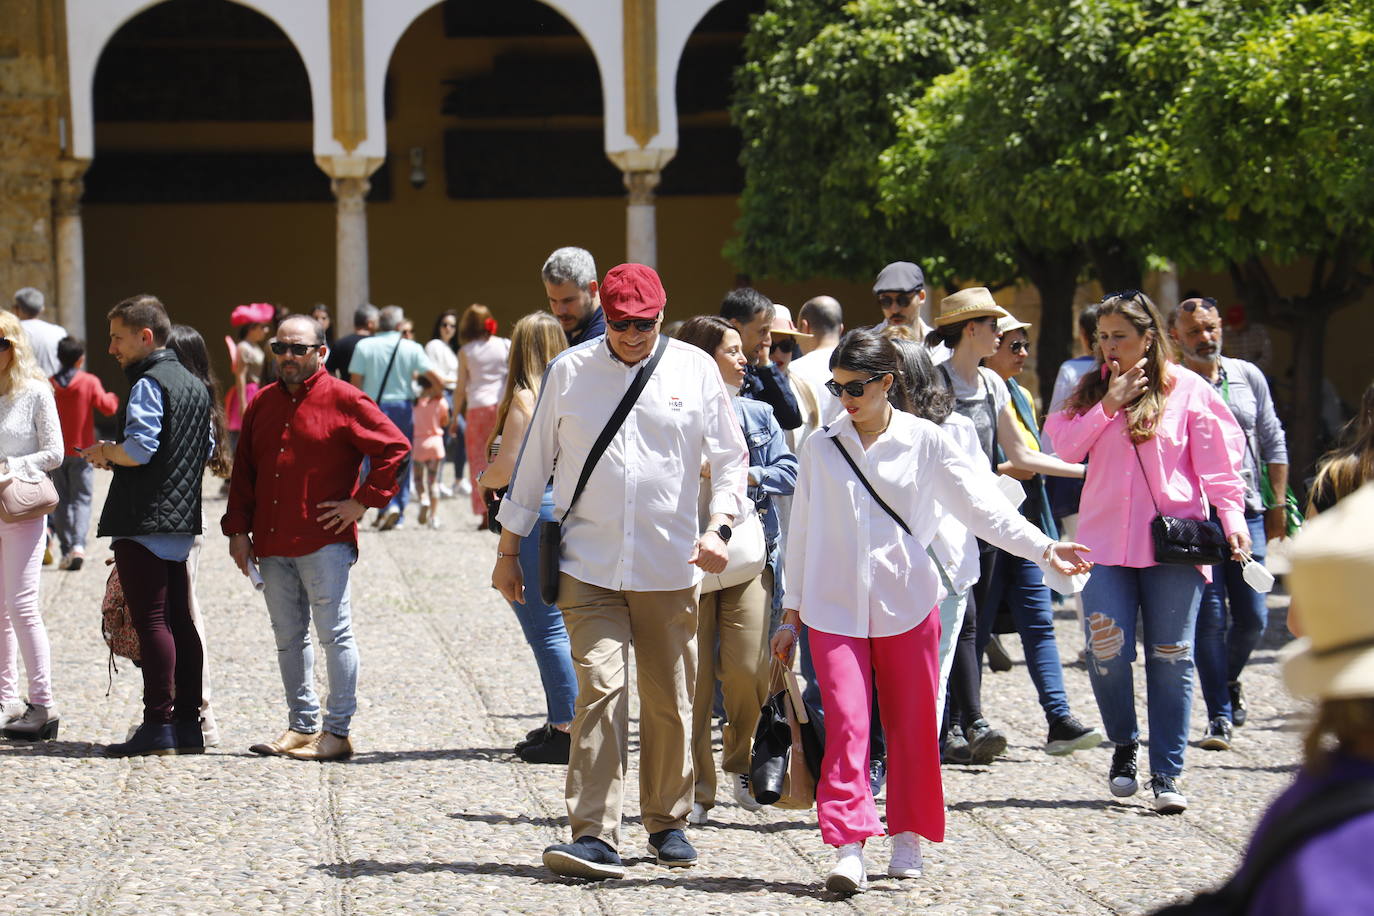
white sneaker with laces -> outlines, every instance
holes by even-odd
[[[694,802],[687,819],[688,823],[694,826],[701,826],[708,824],[708,809],[698,802]]]
[[[736,803],[746,810],[751,811],[759,811],[763,806],[752,796],[752,789],[749,776],[745,774],[727,773],[725,775],[731,787],[733,797]]]
[[[844,894],[854,894],[867,889],[867,880],[866,865],[863,858],[863,846],[857,842],[838,847],[836,851],[836,862],[828,874],[825,885],[827,890]]]
[[[913,832],[904,832],[891,836],[891,856],[888,871],[889,876],[899,878],[920,878],[923,873],[923,860],[918,836]]]

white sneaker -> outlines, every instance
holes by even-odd
[[[440,483],[438,487],[439,493],[441,499],[450,499],[454,497],[454,490],[449,484]]]
[[[867,889],[867,880],[866,865],[863,858],[863,846],[857,842],[838,847],[836,853],[836,862],[828,874],[825,885],[827,890],[847,895],[861,892]]]
[[[920,878],[923,873],[923,860],[918,835],[913,832],[904,832],[891,836],[891,856],[888,872],[889,876],[899,878]]]
[[[694,802],[690,813],[687,818],[689,824],[695,826],[700,826],[708,824],[708,809],[698,802]]]
[[[401,516],[400,510],[394,506],[385,510],[379,517],[379,521],[377,526],[380,530],[385,531],[395,528],[400,520]]]
[[[752,789],[749,776],[745,774],[729,773],[724,774],[731,787],[733,797],[736,803],[746,810],[751,811],[760,811],[763,806],[752,796]]]
[[[467,496],[471,495],[472,489],[471,481],[465,476],[457,485],[457,492],[463,496]]]

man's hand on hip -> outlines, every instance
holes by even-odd
[[[246,534],[236,534],[229,537],[229,552],[236,565],[245,576],[249,575],[249,564],[255,562],[256,558],[253,548],[251,537]]]
[[[326,530],[332,533],[341,533],[348,530],[350,526],[358,522],[366,512],[366,507],[356,500],[352,498],[340,501],[324,501],[317,504],[317,508],[321,508],[327,510],[317,517],[317,521],[322,522]]]
[[[728,563],[728,546],[715,530],[708,530],[700,536],[694,546],[689,560],[690,564],[697,565],[705,572],[709,574],[718,574],[724,571]]]

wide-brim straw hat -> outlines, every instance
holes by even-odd
[[[1290,550],[1292,568],[1287,580],[1304,637],[1293,642],[1282,651],[1284,681],[1295,695],[1316,699],[1374,698],[1374,609],[1369,596],[1374,593],[1374,482],[1370,482],[1304,526]]]
[[[997,303],[988,289],[984,287],[971,287],[959,291],[944,298],[940,304],[940,314],[934,318],[934,326],[940,327],[966,320],[984,317],[1009,318],[1009,313]]]
[[[793,322],[790,311],[785,305],[774,303],[773,308],[774,313],[770,331],[772,335],[783,335],[811,339],[815,335],[799,331]]]

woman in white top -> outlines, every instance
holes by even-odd
[[[461,415],[453,408],[458,378],[457,328],[459,316],[457,311],[452,309],[443,311],[436,319],[431,338],[425,345],[425,352],[435,373],[440,376],[450,418],[449,424],[445,432],[445,443],[447,458],[453,460],[455,467],[455,488],[461,484],[466,456],[462,437],[465,429]],[[441,464],[440,481],[442,493],[442,468]]]
[[[488,465],[487,443],[495,427],[499,405],[504,391],[510,347],[510,340],[497,336],[497,324],[486,305],[472,304],[465,310],[458,324],[458,338],[461,344],[458,355],[458,372],[454,409],[466,417],[465,445],[472,491],[471,496],[474,512],[483,519],[479,529],[487,528],[486,509],[475,480]]]
[[[801,623],[805,623],[826,713],[826,748],[817,790],[818,817],[823,840],[838,849],[837,861],[827,880],[828,889],[851,893],[867,886],[862,850],[866,838],[888,832],[894,837],[890,875],[915,878],[922,871],[918,834],[938,843],[944,835],[944,810],[937,743],[936,696],[939,614],[932,614],[943,593],[938,573],[926,552],[946,511],[983,538],[1019,555],[1049,562],[1065,574],[1087,569],[1078,545],[1052,541],[1018,514],[982,469],[972,465],[959,447],[933,423],[892,407],[887,394],[902,381],[899,356],[892,342],[866,329],[847,333],[832,357],[832,382],[827,384],[847,413],[803,444],[788,547],[784,621],[773,638],[772,651],[789,658]],[[879,821],[869,783],[868,758],[874,678],[887,729],[888,761],[887,831]]]
[[[0,710],[4,737],[16,739],[49,739],[57,737],[59,722],[51,691],[50,646],[39,608],[39,577],[44,545],[45,520],[42,516],[21,522],[0,522]],[[51,385],[40,369],[16,315],[0,311],[0,478],[38,483],[63,461],[63,440]],[[18,694],[18,655],[22,656],[28,679],[28,701],[21,706]]]

